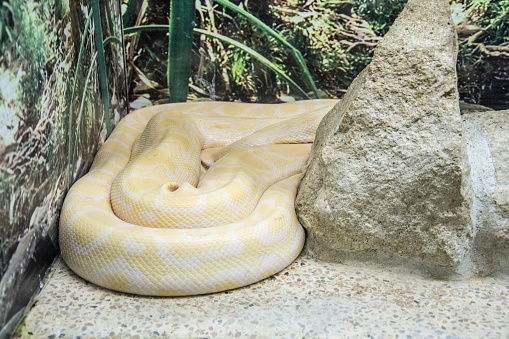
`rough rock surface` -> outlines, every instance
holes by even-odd
[[[473,260],[476,265],[476,270],[484,274],[499,272],[509,274],[509,208],[509,110],[474,113],[463,116],[471,168],[474,198],[472,213],[477,232]]]
[[[323,260],[344,262],[357,258],[361,260],[407,258],[428,267],[457,267],[471,249],[473,230],[470,214],[471,190],[468,164],[458,101],[456,69],[457,37],[451,18],[449,0],[410,0],[376,50],[373,60],[353,82],[344,97],[324,118],[319,126],[306,173],[300,185],[296,201],[296,208],[300,221],[307,231],[307,252],[313,256]]]

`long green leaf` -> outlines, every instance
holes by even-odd
[[[244,51],[273,71],[282,78],[302,93],[305,98],[310,99],[306,92],[287,75],[282,69],[260,54],[247,46],[239,42],[227,37],[220,34],[215,33],[201,29],[195,28],[194,31],[196,33],[211,37],[232,45]],[[143,26],[138,26],[126,28],[124,30],[125,35],[138,33],[143,31],[164,30],[168,29],[168,25],[147,25]]]
[[[87,93],[89,92],[89,85],[93,69],[97,60],[97,51],[94,55],[85,79],[85,83],[83,89],[83,93],[81,98],[80,107],[78,114],[76,118],[76,123],[78,127],[81,122],[81,119],[84,107],[85,102],[87,97]]]
[[[183,102],[187,101],[189,78],[191,74],[191,65],[194,17],[195,13],[194,1],[188,0],[171,0],[170,9],[170,22],[168,27],[169,33],[169,45],[167,67],[167,77],[169,93],[171,102]]]
[[[149,31],[168,31],[169,29],[169,25],[153,24],[152,25],[148,25],[138,26],[128,27],[124,28],[124,35],[129,35],[136,34],[140,32]]]
[[[99,73],[100,85],[104,110],[107,134],[108,137],[111,133],[110,112],[110,102],[108,90],[106,64],[103,41],[102,28],[100,15],[99,0],[91,0],[93,12],[94,28],[95,41],[97,53]]]
[[[84,54],[84,50],[87,39],[88,33],[89,28],[92,16],[93,9],[91,9],[87,19],[81,40],[77,63],[73,81],[71,91],[71,98],[69,102],[69,108],[68,135],[68,139],[69,137],[68,146],[67,168],[68,174],[68,180],[67,184],[69,189],[73,181],[74,165],[74,154],[73,150],[74,144],[74,140],[72,131],[73,121],[74,123],[73,114],[73,105],[78,78],[81,72],[82,58]]]
[[[272,29],[256,17],[250,13],[245,10],[226,0],[212,0],[215,2],[247,18],[250,22],[254,24],[264,32],[268,35],[275,39],[277,42],[281,43],[284,47],[288,48],[293,55],[296,61],[299,65],[304,74],[316,97],[316,98],[320,98],[318,90],[313,79],[299,50],[298,50],[281,36],[281,35]]]
[[[105,48],[108,44],[113,43],[115,43],[121,46],[122,46],[122,42],[119,37],[113,36],[109,36],[103,41],[103,45]]]
[[[93,70],[97,61],[98,52],[96,51],[91,59],[91,63],[89,67],[83,88],[83,93],[81,98],[80,107],[78,114],[75,120],[76,126],[80,125],[85,102],[87,97],[87,92],[89,92],[89,85]],[[108,44],[113,43],[121,44],[120,38],[113,36],[109,36],[111,37],[106,38],[103,43],[105,48]],[[79,133],[78,135],[77,142],[79,138]],[[79,129],[76,130],[79,131]]]

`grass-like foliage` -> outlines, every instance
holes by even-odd
[[[371,60],[373,51],[409,0],[289,0],[259,1],[235,0],[201,0],[196,3],[196,28],[202,33],[194,37],[190,84],[191,90],[187,98],[197,99],[209,97],[215,100],[237,100],[253,102],[279,102],[289,96],[299,100],[309,97],[341,97],[355,77]],[[458,86],[462,99],[501,108],[509,106],[508,81],[503,82],[509,69],[509,19],[508,14],[509,0],[451,0],[451,8],[458,31],[460,46],[458,59],[459,81]],[[138,83],[148,84],[149,90],[138,84],[136,91],[141,94],[148,93],[154,103],[165,102],[163,96],[167,79],[160,70],[166,70],[168,63],[159,51],[167,47],[158,42],[156,33],[140,35],[136,51],[129,60],[134,63]],[[150,3],[138,13],[138,24],[150,26],[167,24],[169,8],[162,4],[155,6]],[[142,0],[124,0],[127,4],[126,16]]]
[[[168,29],[169,33],[168,62],[167,60],[167,80],[170,98],[171,102],[183,102],[187,101],[188,87],[189,79],[191,71],[191,61],[193,37],[193,29],[195,10],[193,1],[171,0],[170,9],[170,16]]]
[[[263,56],[247,46],[223,35],[200,29],[195,28],[193,32],[208,37],[213,38],[233,46],[255,59],[286,81],[302,94],[305,98],[309,99],[309,97],[305,91],[296,83],[277,65],[271,62]],[[169,28],[169,25],[145,25],[126,28],[123,32],[127,35],[146,31],[165,30]],[[184,76],[180,75],[179,81],[170,81],[170,79],[175,79],[176,77],[172,78],[168,77],[169,81],[168,86],[170,90],[170,96],[172,93],[172,88],[183,91],[183,89],[187,84],[189,76],[185,77],[185,73]],[[245,80],[241,77],[244,71],[245,63],[240,63],[244,58],[237,58],[238,61],[232,69],[232,73],[240,80]],[[177,68],[183,64],[174,58],[169,58],[168,63],[169,71],[172,67]],[[171,102],[183,102],[181,101],[175,101],[175,99],[171,99]],[[185,98],[183,95],[178,98]],[[183,74],[182,70],[179,71]]]
[[[39,3],[30,1],[12,0],[10,4],[3,2],[0,14],[4,20],[2,20],[2,41],[6,43],[16,41],[16,48],[10,51],[12,58],[18,60],[18,67],[21,67],[24,75],[21,79],[21,89],[19,92],[19,100],[22,105],[31,109],[25,113],[24,119],[30,124],[35,124],[39,117],[39,113],[41,106],[41,97],[45,82],[46,77],[45,72],[45,67],[47,59],[50,54],[51,43],[56,33],[48,31],[48,27],[46,21],[50,21],[51,11],[50,4],[44,1]],[[12,26],[8,25],[7,17],[12,17]]]
[[[4,54],[6,50],[6,46],[14,41],[14,38],[11,25],[12,25],[12,20],[10,19],[12,15],[13,10],[11,5],[7,2],[0,2],[0,53]]]
[[[104,110],[107,135],[111,134],[110,109],[110,100],[108,90],[108,83],[104,50],[102,29],[100,13],[99,0],[91,0],[92,4],[92,12],[94,23],[94,29],[95,41],[97,53],[97,61],[99,72],[99,76],[102,99]]]
[[[453,17],[458,28],[459,43],[458,64],[459,89],[462,99],[469,102],[485,104],[500,109],[509,107],[509,82],[506,77],[509,70],[509,0],[500,1],[480,0],[457,0],[452,2]]]
[[[290,84],[302,94],[305,98],[309,99],[309,97],[303,89],[295,82],[277,65],[271,62],[265,57],[254,50],[243,44],[237,41],[222,35],[208,31],[200,29],[195,29],[195,33],[196,32],[205,36],[214,38],[221,41],[231,45],[239,49],[244,52],[251,57],[255,59],[268,68],[274,72],[279,76]],[[235,72],[235,68],[232,68],[232,73],[237,73],[238,80],[240,80],[240,74],[242,74],[245,66],[241,66],[242,70],[237,68],[237,72]],[[238,65],[241,63],[234,63],[234,65]]]
[[[69,108],[68,131],[69,140],[68,141],[67,173],[68,177],[67,184],[69,189],[74,180],[73,176],[74,172],[75,159],[73,149],[74,151],[74,142],[75,136],[73,132],[73,127],[76,123],[77,120],[73,111],[73,104],[77,89],[77,86],[81,72],[82,65],[85,54],[85,48],[88,36],[89,28],[92,17],[92,10],[90,10],[81,39],[77,63],[72,84],[70,86],[70,101]],[[82,97],[86,97],[86,93],[83,93]]]
[[[237,6],[226,0],[213,0],[217,3],[247,18],[247,20],[254,24],[256,26],[265,34],[273,39],[280,44],[290,52],[293,56],[295,60],[298,64],[301,70],[304,74],[307,82],[314,94],[316,98],[320,98],[319,93],[315,83],[310,73],[306,64],[305,60],[299,50],[297,49],[291,44],[280,34],[274,30],[264,23],[259,19],[247,11],[238,6]]]
[[[405,6],[408,0],[352,0],[358,6],[357,13],[369,23],[375,33],[379,36],[385,35],[394,21]]]

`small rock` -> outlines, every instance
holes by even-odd
[[[142,108],[152,106],[152,102],[150,100],[147,96],[141,95],[143,96],[140,96],[129,104],[130,110],[131,111],[137,110]]]

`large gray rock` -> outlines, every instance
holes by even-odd
[[[474,220],[474,224],[478,230],[476,237],[474,254],[472,258],[476,265],[476,271],[483,274],[491,274],[497,272],[509,274],[509,144],[509,110],[472,113],[464,116],[465,132],[467,138],[468,152],[471,163],[474,199],[472,213]]]
[[[353,82],[344,97],[324,118],[319,126],[306,172],[300,185],[296,201],[296,208],[300,221],[307,231],[307,252],[317,258],[330,261],[375,260],[383,264],[390,259],[405,258],[425,267],[458,267],[471,248],[474,231],[470,216],[471,192],[466,147],[462,140],[462,123],[459,111],[456,70],[457,39],[448,0],[410,0],[383,40],[376,49],[373,60]]]

